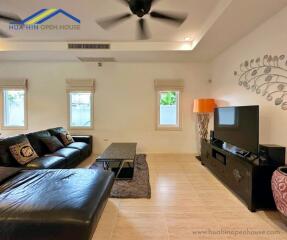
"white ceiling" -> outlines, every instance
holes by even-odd
[[[199,61],[209,61],[225,49],[253,30],[259,25],[278,12],[287,5],[287,0],[159,0],[154,6],[154,10],[170,10],[177,12],[189,13],[185,23],[179,28],[162,23],[146,17],[152,37],[149,41],[135,41],[137,16],[132,18],[108,31],[103,30],[96,22],[97,19],[127,12],[128,8],[116,0],[83,0],[79,1],[61,0],[40,1],[36,0],[1,0],[0,6],[2,11],[17,13],[23,19],[43,8],[61,8],[81,19],[81,31],[30,31],[26,32],[10,31],[7,24],[1,23],[0,28],[14,36],[9,39],[3,39],[0,43],[0,61],[78,61],[78,56],[85,57],[115,57],[117,61],[174,61],[178,62]],[[96,42],[104,41],[112,44],[112,50],[67,50],[66,42],[83,42],[81,41]],[[61,15],[49,20],[49,24],[69,23],[69,21]],[[184,37],[191,37],[194,42],[184,43]]]
[[[60,8],[70,13],[81,20],[81,31],[60,31],[26,32],[13,32],[14,40],[36,40],[53,41],[82,40],[127,41],[136,40],[137,23],[138,17],[135,16],[107,31],[102,29],[97,23],[96,20],[125,13],[130,13],[130,9],[118,0],[82,0],[78,1],[66,0],[51,0],[47,1],[31,0],[1,0],[1,10],[17,13],[23,19],[29,16],[43,8]],[[186,36],[192,36],[201,28],[205,21],[219,1],[220,0],[161,0],[154,4],[153,10],[158,10],[171,11],[177,13],[187,13],[188,17],[184,24],[179,28],[150,18],[148,15],[143,18],[147,20],[149,30],[152,34],[150,41],[183,41]],[[49,24],[56,24],[67,20],[65,17],[59,15],[49,21]],[[2,24],[2,29],[6,29],[9,33],[9,27]],[[72,23],[69,19],[67,23]]]

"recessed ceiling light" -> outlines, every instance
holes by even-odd
[[[190,41],[192,39],[189,37],[185,37],[184,40],[186,41]]]
[[[191,51],[193,49],[193,45],[192,42],[188,41],[190,42],[186,42],[182,43],[179,47],[179,50],[186,51]]]

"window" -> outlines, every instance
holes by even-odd
[[[70,110],[70,128],[92,128],[93,126],[93,110],[92,112],[93,106],[93,94],[90,92],[70,92],[69,96]]]
[[[157,119],[156,128],[160,130],[181,130],[181,97],[184,86],[184,80],[155,80],[155,88],[157,95]]]
[[[180,119],[179,112],[180,114],[179,108],[180,96],[180,92],[178,91],[159,91],[158,94],[159,107],[158,112],[158,128],[179,128],[180,126]]]
[[[68,119],[68,125],[70,129],[92,129],[94,126],[94,114],[93,110],[94,106],[95,81],[96,80],[90,79],[68,79],[66,81],[68,97],[68,110],[69,114]]]
[[[26,96],[26,91],[23,89],[16,90],[8,89],[3,89],[3,128],[25,128],[26,126]]]
[[[2,129],[27,129],[27,99],[28,79],[0,79],[0,87],[2,98],[1,97],[2,107]]]

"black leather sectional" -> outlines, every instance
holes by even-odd
[[[113,173],[97,169],[72,169],[26,170],[11,168],[0,168],[0,240],[91,240],[96,227],[108,199],[113,184],[114,178]]]
[[[0,166],[11,167],[17,167],[33,169],[55,169],[72,168],[76,166],[84,160],[91,155],[93,142],[92,136],[72,136],[75,142],[71,144],[64,148],[52,153],[48,149],[42,141],[41,138],[51,136],[57,136],[60,140],[59,134],[66,131],[64,128],[61,127],[30,133],[26,135],[22,134],[17,136],[7,138],[0,141]],[[34,149],[39,157],[31,162],[23,166],[18,163],[13,157],[9,149],[10,146],[16,144],[23,142],[28,139]]]
[[[85,159],[92,153],[92,136],[72,136],[75,142],[55,152],[50,152],[41,139],[48,136],[55,136],[60,140],[59,133],[66,131],[64,128],[55,128],[46,130],[8,138],[0,141],[0,240],[91,240],[103,210],[109,197],[114,180],[114,173],[97,169],[70,169],[76,166]],[[25,165],[21,165],[15,160],[10,152],[9,147],[27,140],[27,138],[39,157]]]

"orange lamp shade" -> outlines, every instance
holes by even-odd
[[[196,113],[209,113],[214,112],[214,110],[216,106],[215,100],[213,99],[195,99],[194,101],[194,105],[193,112]]]

